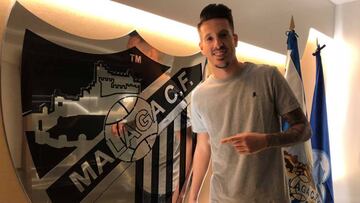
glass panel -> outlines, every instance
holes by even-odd
[[[175,200],[186,182],[191,161],[192,139],[187,109],[191,91],[201,82],[204,60],[199,54],[186,57],[174,57],[161,52],[152,47],[134,31],[129,31],[128,35],[113,40],[97,40],[81,38],[62,31],[44,22],[16,3],[10,16],[3,45],[1,60],[1,92],[5,129],[13,161],[26,191],[32,202],[131,202]]]

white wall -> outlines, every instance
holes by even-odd
[[[338,76],[331,81],[328,80],[327,83],[343,87],[335,90],[328,89],[329,94],[333,91],[333,94],[338,96],[333,98],[333,103],[338,104],[334,107],[334,115],[336,118],[330,126],[332,142],[331,144],[333,157],[333,166],[334,170],[340,174],[338,179],[334,180],[335,198],[336,202],[342,202],[355,203],[360,202],[360,193],[358,192],[360,187],[360,136],[360,109],[358,106],[360,103],[360,56],[360,1],[356,1],[336,6],[335,31],[335,41],[341,44],[341,48],[337,53],[338,59],[335,58],[334,62],[337,66],[331,71],[338,72]],[[334,159],[338,154],[343,157],[337,157],[337,160]],[[340,166],[339,171],[335,170]]]

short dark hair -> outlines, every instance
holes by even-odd
[[[203,9],[200,14],[200,21],[198,24],[198,28],[199,30],[202,24],[202,23],[208,20],[216,18],[223,18],[227,20],[228,20],[229,23],[233,31],[234,31],[234,26],[232,14],[231,9],[230,9],[226,6],[223,4],[210,4],[203,8]]]

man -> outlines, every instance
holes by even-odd
[[[158,134],[160,138],[159,153],[159,161],[158,168],[152,168],[152,154],[147,154],[144,158],[144,180],[143,184],[144,192],[144,198],[142,201],[145,203],[149,203],[156,199],[156,202],[161,203],[169,202],[166,192],[166,179],[165,181],[166,170],[169,170],[167,164],[167,128]],[[174,121],[174,132],[173,149],[172,184],[173,188],[172,192],[171,201],[175,203],[178,199],[181,191],[179,187],[180,155],[180,121],[181,117],[179,114]],[[127,48],[136,47],[145,55],[154,61],[165,64],[167,56],[156,49],[149,44],[136,32],[131,32],[128,39]],[[186,174],[188,174],[191,165],[192,157],[192,133],[189,120],[187,118],[186,141]],[[130,123],[121,123],[113,124],[111,127],[112,134],[120,139],[127,135],[127,125],[134,125]],[[158,194],[152,194],[152,170],[158,170],[160,177],[159,176]],[[169,76],[165,75],[164,80],[169,78]]]
[[[278,203],[289,202],[286,179],[284,175],[282,151],[281,147],[304,141],[310,138],[311,132],[308,121],[302,112],[297,101],[283,77],[275,67],[239,62],[235,55],[235,49],[239,37],[234,33],[233,17],[229,8],[221,4],[210,4],[202,10],[198,27],[200,38],[199,44],[202,54],[207,57],[212,74],[208,79],[194,90],[192,97],[192,127],[194,132],[198,133],[193,165],[193,179],[189,197],[191,202],[197,202],[198,194],[209,164],[211,154],[213,174],[211,179],[210,202],[229,203],[274,202]],[[290,128],[285,132],[280,132],[280,118],[284,119],[290,124]]]

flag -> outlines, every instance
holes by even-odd
[[[319,202],[319,196],[312,177],[311,152],[311,147],[310,140],[292,146],[284,148],[284,158],[287,178],[288,178],[290,198],[292,203],[299,202]],[[306,111],[305,96],[302,79],[299,54],[297,42],[297,35],[294,29],[293,17],[291,20],[290,31],[287,32],[288,39],[287,40],[288,50],[287,54],[285,78],[288,82],[288,83],[296,97],[305,115],[307,114]],[[283,123],[283,130],[288,129],[288,123]]]
[[[315,181],[317,187],[323,201],[327,203],[334,203],[333,188],[331,170],[331,165],[329,143],[329,138],[327,118],[326,102],[325,93],[324,79],[320,52],[325,46],[324,44],[321,48],[318,44],[317,49],[313,55],[316,56],[316,79],[314,92],[312,106],[310,123],[313,131],[313,135],[311,139],[312,143],[314,161],[313,162],[314,167],[313,174]]]

